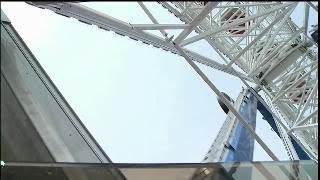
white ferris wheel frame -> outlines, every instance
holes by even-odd
[[[118,34],[129,37],[134,40],[143,42],[184,57],[186,60],[223,102],[227,105],[230,110],[253,136],[273,160],[279,160],[276,156],[226,99],[194,62],[195,61],[232,75],[238,77],[252,92],[260,101],[264,102],[255,90],[262,90],[265,95],[269,109],[278,125],[291,137],[297,141],[308,155],[317,162],[318,158],[318,67],[318,45],[308,35],[308,30],[310,7],[318,13],[318,8],[311,2],[212,2],[208,1],[204,7],[195,2],[157,2],[181,20],[185,24],[160,24],[156,18],[142,2],[137,2],[142,9],[152,22],[152,24],[143,24],[127,23],[98,11],[75,2],[26,2],[32,5],[50,10],[67,17],[72,17],[87,24],[95,25],[103,29],[113,31]],[[185,48],[186,45],[194,43],[203,39],[209,43],[213,50],[217,52],[225,63],[224,64]],[[303,23],[299,28],[289,17],[299,3],[304,3]],[[165,31],[179,28],[182,32],[175,37]],[[233,8],[238,8],[232,16],[225,19],[226,13]],[[157,36],[145,30],[159,30],[162,36]],[[291,94],[303,94],[297,99],[292,98]],[[257,84],[254,91],[248,82]],[[187,38],[193,30],[197,35]],[[234,64],[243,71],[241,72],[232,67]],[[277,77],[271,76],[278,73]],[[303,83],[302,87],[296,88]],[[241,14],[236,16],[236,12]],[[294,62],[289,62],[292,58]],[[279,70],[280,65],[283,69]],[[258,77],[259,72],[262,76]]]

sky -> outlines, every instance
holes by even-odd
[[[202,160],[215,138],[225,119],[226,115],[219,106],[215,94],[186,62],[182,57],[118,35],[113,32],[101,30],[95,26],[86,25],[74,19],[61,16],[50,11],[37,8],[22,2],[1,2],[1,7],[42,66],[71,106],[113,162],[129,163],[196,163]],[[145,23],[151,22],[135,2],[105,2],[103,3],[82,3],[126,22]],[[244,84],[237,78],[206,66],[197,64],[205,73],[220,91],[226,92],[231,98],[236,99]],[[289,160],[280,139],[258,112],[256,132],[280,160]],[[148,1],[145,5],[151,9],[160,22],[174,23],[179,21],[159,4]],[[271,161],[270,157],[266,154],[259,144],[255,142],[254,161]],[[198,44],[194,48],[210,57],[221,60],[217,53],[211,51],[207,51],[206,47]]]

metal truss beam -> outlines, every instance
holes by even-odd
[[[216,29],[202,33],[193,37],[189,38],[185,40],[181,43],[181,46],[184,46],[195,42],[205,38],[206,37],[210,36],[222,31],[249,21],[257,18],[271,13],[280,9],[282,9],[288,6],[292,5],[292,3],[285,3],[285,4],[272,8],[264,12],[247,17],[241,20],[235,20],[234,22],[224,26],[222,26]]]
[[[318,67],[313,63],[317,61],[312,50],[308,49],[310,38],[306,36],[303,42],[297,41],[299,34],[305,31],[309,22],[307,20],[309,10],[308,7],[317,8],[310,2],[306,2],[307,6],[301,17],[304,19],[303,27],[297,27],[291,20],[287,19],[297,4],[297,2],[289,3],[261,3],[245,2],[242,4],[222,3],[213,3],[209,2],[206,6],[199,6],[192,2],[171,2],[178,8],[174,8],[166,2],[158,2],[161,4],[180,19],[187,24],[159,24],[157,20],[141,2],[137,2],[154,24],[132,24],[124,22],[82,5],[71,3],[44,4],[34,2],[33,5],[40,7],[49,9],[57,13],[68,17],[72,17],[86,23],[96,25],[100,28],[113,31],[121,35],[130,37],[131,39],[138,40],[143,42],[184,57],[182,54],[186,55],[190,59],[235,76],[239,78],[252,92],[258,99],[261,98],[255,91],[250,88],[246,81],[254,82],[271,98],[272,102],[270,106],[274,108],[271,112],[277,122],[281,125],[285,132],[296,140],[310,156],[317,159],[317,155],[313,149],[309,145],[307,136],[300,132],[291,132],[289,128],[312,126],[318,122],[310,123],[310,119],[315,117],[314,113],[318,106],[311,93],[303,96],[308,96],[310,100],[305,104],[302,100],[295,102],[288,97],[288,93],[304,93],[308,87],[310,93],[316,78],[313,73]],[[187,49],[180,47],[195,42],[204,38],[222,58],[225,64],[218,63],[218,62]],[[290,52],[303,51],[304,47],[308,51],[293,60],[294,64],[286,69],[287,71],[274,81],[262,86],[262,81],[275,68],[283,65],[284,58],[290,56]],[[228,10],[228,8],[242,8],[243,12],[236,11],[244,15],[244,10],[247,15],[242,18],[236,18],[228,17],[228,21],[223,19],[223,10]],[[172,37],[168,39],[166,29],[184,29],[174,41],[175,45],[171,44]],[[164,36],[164,38],[146,32],[143,30],[159,30]],[[245,31],[239,38],[236,35],[228,33],[230,28],[238,31]],[[297,85],[308,78],[304,89],[294,89]],[[241,73],[232,67],[233,62],[239,66],[247,75]],[[200,34],[186,39],[185,39],[193,29]],[[279,117],[275,115],[276,112],[286,116],[284,119],[288,125],[285,124]],[[261,71],[265,72],[259,80],[254,77]],[[212,8],[218,8],[218,13],[214,15],[212,13]],[[279,25],[281,23],[283,28],[278,27],[273,28],[273,25]],[[298,43],[295,47],[291,48],[291,43]],[[278,43],[278,47],[272,48],[274,43]],[[291,83],[291,77],[296,77],[295,81]],[[302,113],[303,110],[312,114],[310,115]],[[245,27],[236,27],[245,23]],[[262,51],[256,52],[261,47]],[[258,44],[263,41],[266,44]],[[250,55],[255,55],[252,59]],[[312,129],[317,131],[317,127]],[[249,26],[249,23],[255,22]],[[314,90],[316,95],[318,91]],[[293,66],[297,68],[290,68]]]
[[[309,13],[310,6],[305,2],[304,5],[304,20],[303,24],[304,28],[304,31],[307,35],[308,27]]]
[[[275,161],[279,161],[279,160],[275,155],[268,147],[263,141],[255,132],[251,127],[242,117],[232,105],[223,95],[209,79],[200,69],[183,50],[178,44],[174,44],[174,45],[182,56],[185,58],[188,63],[198,74],[206,83],[215,94],[220,97],[222,101],[237,118],[240,122],[256,140],[271,158]]]
[[[54,6],[47,6],[39,5],[36,3],[34,1],[32,5],[39,7],[48,9],[67,17],[72,17],[88,24],[92,24],[106,30],[110,30],[120,34],[124,36],[128,36],[132,39],[141,41],[147,44],[151,44],[155,47],[177,54],[177,50],[173,46],[172,44],[162,38],[135,28],[130,24],[114,18],[88,7],[84,6],[80,4],[70,3],[65,3],[67,2],[57,4]],[[232,70],[226,69],[224,65],[210,59],[201,55],[191,51],[187,51],[188,56],[190,56],[193,60],[213,68],[222,71],[231,75],[235,76],[236,73]],[[240,76],[249,81],[254,82],[251,78],[241,73]]]
[[[195,17],[189,24],[190,27],[179,34],[174,41],[176,44],[180,44],[180,42],[186,38],[196,27],[215,7],[220,3],[218,2],[208,2],[201,12],[200,13],[200,14]]]
[[[291,128],[288,132],[290,132],[300,130],[306,130],[318,128],[318,123],[313,124],[300,126],[296,126]]]
[[[298,116],[295,121],[295,123],[300,121],[300,120],[304,114],[308,106],[306,105],[310,103],[311,99],[312,99],[314,94],[317,92],[318,86],[318,80],[315,85],[311,91],[311,92],[305,103],[306,104],[300,112]]]
[[[272,100],[272,103],[274,103],[280,99],[278,98],[286,93],[286,92],[295,87],[299,84],[304,80],[305,80],[308,75],[309,75],[314,71],[318,69],[318,64],[315,64],[313,68],[310,71],[306,73],[297,80],[291,85],[286,89],[285,90],[280,92],[276,95],[274,97]]]
[[[302,143],[300,139],[298,139],[293,133],[292,135],[292,131],[288,131],[291,129],[286,125],[285,125],[279,117],[274,113],[276,108],[275,108],[273,104],[271,102],[270,104],[273,109],[272,111],[262,98],[258,94],[255,90],[251,88],[249,84],[243,79],[239,76],[238,76],[240,79],[247,87],[253,94],[268,110],[272,115],[276,122],[277,123],[282,127],[284,131],[298,143],[306,153],[316,161],[317,161],[318,156],[311,150],[309,146],[304,143]],[[260,86],[259,84],[258,86]],[[285,141],[284,139],[283,141]]]
[[[131,24],[134,29],[145,30],[155,30],[172,29],[186,29],[190,27],[189,25],[183,24]]]
[[[318,109],[317,109],[311,113],[306,117],[303,119],[299,121],[297,121],[299,120],[295,121],[295,123],[293,127],[303,125],[301,124],[307,123],[305,122],[314,117],[317,117],[318,113]]]
[[[158,22],[147,8],[142,2],[138,1],[138,3],[143,10],[154,24],[159,24]],[[161,34],[165,37],[167,37],[168,34],[163,30],[165,29],[160,29]]]
[[[316,11],[318,12],[318,8],[311,2],[309,1],[305,2]]]
[[[288,8],[283,12],[267,27],[252,41],[239,53],[227,64],[227,67],[229,67],[242,55],[252,46],[256,44],[257,41],[261,39],[264,35],[268,33],[271,28],[273,28],[274,25],[279,22],[279,20],[283,19],[285,16],[289,16],[289,11],[293,11],[294,8],[296,4],[294,4],[294,7],[292,4],[291,8]],[[282,22],[284,22],[283,20]]]
[[[189,20],[183,19],[188,16],[193,17],[191,12],[185,11],[181,5],[181,3],[174,3],[178,9],[185,12],[187,14],[184,16],[181,14],[179,14],[179,11],[172,7],[167,3],[163,2],[159,3],[161,4],[171,12],[173,13],[182,20],[186,22]],[[289,42],[293,42],[294,38],[291,37],[294,36],[294,33],[297,37],[301,31],[295,30],[292,31],[284,30],[289,32],[286,33],[285,40],[287,42],[282,42],[283,46],[278,47],[277,51],[282,52],[283,52],[287,51],[288,47]],[[217,46],[221,43],[217,45],[213,43],[213,50],[214,48],[225,62],[226,62],[230,61],[220,54],[221,49],[223,53],[223,49],[220,48],[234,49],[236,50],[235,45],[247,37],[250,34],[246,31],[243,37],[243,38],[237,40],[236,43],[232,44],[231,48]],[[288,109],[289,107],[284,108],[284,107],[290,104],[290,108],[292,104],[292,100],[286,99],[287,103],[283,104],[282,102],[277,102],[277,106],[279,106],[282,112],[283,111],[285,110],[289,114],[294,114],[293,111],[291,112],[292,109]],[[315,158],[318,156],[317,155],[313,153],[311,149],[308,149],[308,148],[305,143],[299,143],[304,145],[303,149],[310,155],[311,153],[311,157]],[[274,119],[277,121],[276,122],[280,123],[281,126],[284,127],[284,132],[288,131],[289,127],[281,121],[279,117],[278,117]],[[259,23],[255,23],[251,28],[254,26],[260,26],[261,21],[264,21],[265,24],[266,18],[268,19],[269,15],[264,15],[266,16],[262,16],[259,20]],[[203,31],[210,30],[210,26],[206,27],[204,24],[200,24],[201,28],[205,30]],[[299,140],[304,140],[304,138],[301,134],[297,134],[293,135],[294,134],[288,134],[291,136],[295,136],[295,135],[299,136]],[[264,93],[271,94],[266,88],[262,88],[260,84],[256,84],[261,88],[266,92]],[[296,65],[296,67],[302,70],[303,69],[307,66],[303,65],[305,67],[300,67],[300,65]],[[276,93],[277,91],[272,83],[270,84],[270,88],[271,86]],[[243,83],[249,88],[250,87],[242,78]],[[275,110],[271,111],[270,109],[270,111],[275,118],[276,116],[273,112]],[[281,58],[280,56],[278,57],[283,59],[285,57],[282,53]],[[267,35],[270,35],[274,33],[272,30],[272,33],[268,32]],[[280,32],[276,34],[281,35],[283,34],[282,30],[281,32]],[[270,52],[276,55],[276,54],[280,54],[277,52]],[[212,36],[213,40],[214,39],[218,38],[216,36]],[[208,19],[206,24],[211,24]],[[278,13],[276,17],[274,18],[278,17],[278,15],[282,12],[276,12]],[[280,41],[278,37],[274,39],[278,41]],[[213,41],[206,38],[207,41],[209,42]],[[259,99],[260,98],[256,93],[256,97]],[[280,49],[281,47],[285,48],[281,50]],[[255,35],[256,36],[260,35],[259,34],[259,33]],[[254,48],[259,48],[256,46],[254,46]],[[226,38],[231,36],[227,35]],[[298,45],[299,48],[302,45]],[[242,62],[245,59],[241,59]],[[274,64],[272,67],[276,67]],[[281,80],[281,77],[277,78]],[[273,98],[273,95],[269,96]],[[270,19],[269,22],[268,26],[269,24],[270,26]],[[252,30],[254,29],[250,29],[248,31]],[[257,67],[255,68],[261,68],[259,67],[261,66]],[[266,9],[270,9],[271,7],[270,8],[266,8]],[[217,48],[219,49],[217,51],[216,48]],[[283,109],[281,106],[283,106],[284,104]],[[215,16],[219,14],[219,13],[215,15]],[[240,61],[236,61],[236,63],[238,62]],[[230,51],[226,52],[229,53]],[[270,71],[270,67],[269,70],[267,71]],[[286,123],[290,124],[289,122]],[[237,5],[234,6],[237,7]],[[219,22],[219,20],[216,21]],[[307,54],[308,53],[304,54],[307,55]],[[293,118],[290,119],[293,120]],[[296,137],[293,138],[296,139]],[[211,18],[210,21],[211,23]],[[214,24],[213,27],[214,29]],[[262,30],[264,29],[263,27]],[[304,28],[299,28],[302,29]],[[201,30],[200,33],[201,35]],[[266,62],[269,63],[271,62]],[[283,64],[278,64],[281,65]]]

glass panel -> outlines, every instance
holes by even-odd
[[[196,163],[188,164],[184,163],[172,164],[110,164],[78,163],[29,163],[7,162],[1,169],[1,176],[9,180],[16,180],[20,179],[29,180],[29,179],[36,180],[44,179],[48,180],[59,179],[65,180],[82,179],[90,179],[94,180],[105,179],[149,180],[164,180],[162,179],[169,180],[209,180],[214,179],[223,180],[227,179],[242,180],[258,179],[261,180],[283,180],[290,179],[309,180],[314,180],[318,178],[317,164],[313,161],[292,161],[270,162],[247,162],[225,163]],[[125,177],[119,177],[115,178],[110,172],[116,169],[117,168],[122,172]]]
[[[5,110],[1,115],[1,133],[1,159],[7,161],[37,161],[47,162],[53,160],[63,162],[109,162],[109,159],[99,146],[67,103],[51,81],[10,23],[1,23],[1,98],[1,110]]]

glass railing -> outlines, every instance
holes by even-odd
[[[306,160],[306,161],[250,162],[216,163],[181,163],[159,164],[128,164],[118,163],[108,164],[86,163],[36,163],[14,162],[5,162],[1,169],[1,179],[10,180],[32,180],[103,180],[123,179],[134,180],[218,180],[289,180],[314,180],[318,179],[318,164],[313,161]],[[123,177],[114,177],[111,172],[117,169],[123,173]]]

